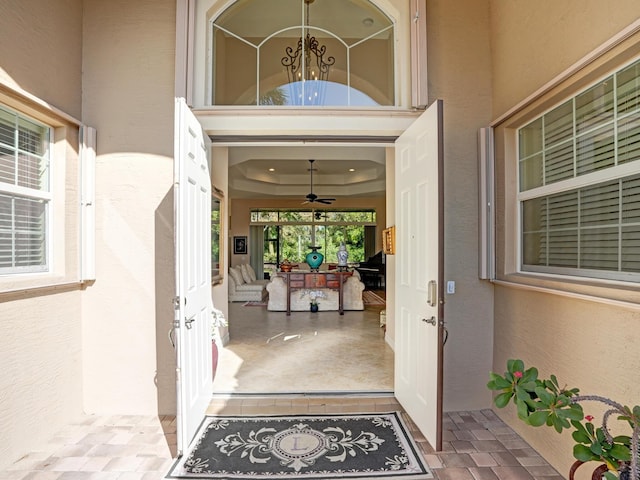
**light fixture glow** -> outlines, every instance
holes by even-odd
[[[328,81],[330,67],[335,64],[335,57],[331,56],[326,56],[326,46],[319,43],[315,36],[311,36],[309,32],[309,6],[315,0],[304,0],[306,12],[303,28],[307,33],[299,38],[295,49],[288,45],[285,50],[286,56],[281,59],[281,63],[286,69],[288,79],[289,83],[310,81],[317,85],[310,86],[311,92],[305,95],[306,100],[311,104],[321,104],[318,91],[313,89],[324,88],[324,86],[318,86],[315,82],[322,82],[323,84]],[[300,94],[298,98],[303,98]]]

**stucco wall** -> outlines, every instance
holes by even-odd
[[[97,224],[96,245],[96,284],[83,298],[84,403],[87,412],[140,414],[175,413],[175,354],[167,338],[173,319],[172,297],[174,292],[173,211],[173,157],[175,18],[175,0],[113,1],[86,0],[84,4],[83,85],[83,117],[87,123],[97,128],[96,205]]]
[[[542,279],[519,279],[510,274],[514,267],[514,260],[509,258],[514,247],[513,235],[502,219],[514,209],[504,192],[514,191],[513,179],[505,178],[505,171],[513,160],[504,157],[504,137],[497,137],[498,241],[498,275],[503,281],[536,282],[538,287],[550,287],[552,291],[540,292],[527,287],[521,288],[498,286],[495,290],[495,335],[494,370],[503,373],[508,358],[522,358],[527,365],[539,367],[541,375],[556,374],[561,383],[580,388],[583,393],[601,394],[625,404],[637,404],[640,393],[637,374],[640,363],[640,351],[637,347],[640,336],[640,307],[605,302],[608,295],[624,295],[624,287],[604,289],[593,282],[553,282]],[[564,2],[543,1],[534,3],[519,0],[513,2],[491,1],[493,64],[494,118],[501,115],[639,18],[638,2],[634,0],[616,1],[569,0]],[[496,411],[565,476],[572,462],[572,440],[569,434],[561,436],[547,428],[534,429],[517,420],[513,408]],[[563,290],[579,291],[584,297],[579,299],[561,294]],[[596,407],[587,404],[586,409],[597,418],[602,412]],[[637,291],[633,285],[628,285],[627,292]]]
[[[493,113],[496,118],[614,35],[640,17],[638,2],[634,0],[567,0],[560,2],[549,0],[530,2],[523,0],[508,1],[490,0],[493,92]]]
[[[81,110],[81,52],[82,30],[82,0],[61,0],[46,2],[39,0],[3,0],[0,5],[0,80],[10,85],[15,86],[61,109],[79,119]]]
[[[62,167],[61,183],[56,193],[61,202],[54,234],[57,242],[69,249],[57,256],[56,274],[39,284],[68,283],[67,287],[49,288],[9,295],[5,292],[11,278],[5,277],[0,280],[0,316],[2,320],[3,336],[0,352],[0,429],[0,470],[47,441],[60,427],[81,414],[81,355],[80,294],[77,267],[77,134],[75,126],[70,126],[68,143],[63,138],[54,148],[56,157],[67,155],[66,169]],[[42,2],[35,0],[11,0],[0,2],[0,98],[12,89],[18,89],[73,116],[80,116],[81,52],[81,1]],[[16,282],[22,288],[29,288],[30,281],[19,275],[24,280]],[[18,101],[15,106],[25,107],[31,104]]]
[[[484,386],[487,373],[491,366],[493,319],[491,285],[478,279],[478,228],[477,131],[491,121],[491,62],[489,46],[489,6],[487,1],[466,1],[430,0],[427,4],[427,32],[429,91],[430,102],[439,98],[444,100],[445,258],[445,280],[456,281],[456,294],[446,295],[445,320],[449,335],[444,351],[444,410],[449,411],[484,408],[489,405],[490,395]]]

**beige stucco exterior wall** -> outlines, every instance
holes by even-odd
[[[513,237],[503,219],[514,207],[505,199],[505,191],[514,191],[513,179],[505,178],[504,171],[512,167],[513,158],[503,156],[504,140],[501,136],[497,138],[498,163],[497,167],[498,215],[498,278],[508,281],[536,283],[538,287],[549,287],[550,291],[536,291],[530,287],[496,286],[495,293],[494,371],[505,372],[507,358],[522,358],[526,365],[539,367],[541,376],[557,375],[560,383],[580,388],[582,393],[603,395],[625,404],[637,404],[640,393],[637,371],[640,365],[640,307],[633,305],[633,296],[638,300],[637,285],[612,287],[608,290],[597,286],[597,282],[551,282],[542,278],[518,278],[510,274],[514,267],[509,251],[513,249]],[[637,0],[611,2],[576,0],[561,2],[544,1],[534,3],[519,0],[513,2],[491,1],[493,65],[494,117],[498,117],[615,35],[640,17]],[[517,420],[513,408],[496,411],[565,476],[573,460],[572,453],[573,442],[569,434],[559,435],[549,428],[534,429]],[[627,297],[629,303],[606,303],[606,298],[613,296]],[[596,405],[588,404],[584,408],[597,418],[603,413]],[[581,298],[561,293],[564,289],[580,293]],[[640,43],[636,39],[635,53]]]
[[[3,0],[0,4],[0,21],[2,25],[0,32],[0,81],[25,91],[79,119],[81,108],[81,84],[82,0],[62,0],[54,2],[44,2],[37,0]]]
[[[81,414],[81,295],[77,267],[78,237],[77,126],[67,124],[56,129],[56,143],[53,149],[60,179],[56,194],[61,208],[53,233],[56,242],[65,247],[56,252],[55,273],[40,281],[40,285],[64,283],[65,287],[29,290],[35,283],[23,275],[13,283],[9,277],[0,277],[0,316],[2,320],[3,338],[0,350],[0,427],[0,470],[46,442],[58,429]],[[64,1],[62,7],[49,2],[10,0],[0,2],[0,103],[18,99],[13,106],[18,109],[33,105],[10,94],[17,89],[76,118],[80,115],[81,53],[81,24],[82,4],[80,0]],[[47,115],[47,109],[36,107],[32,114],[44,122]],[[12,288],[27,289],[12,295],[5,293]],[[70,135],[66,140],[59,135]]]
[[[84,4],[83,85],[83,117],[87,123],[97,128],[96,203],[96,283],[83,297],[83,360],[84,402],[87,413],[117,413],[140,414],[175,413],[175,354],[166,337],[174,319],[171,299],[174,294],[173,205],[172,181],[173,177],[174,68],[175,56],[175,0],[114,1],[86,0]]]
[[[491,366],[493,319],[491,285],[478,279],[478,229],[477,132],[480,127],[487,126],[491,118],[491,60],[489,46],[489,6],[487,1],[466,0],[453,2],[446,0],[429,0],[427,4],[427,31],[429,94],[430,101],[443,98],[444,110],[445,250],[445,280],[456,281],[456,293],[445,297],[445,325],[449,332],[449,338],[444,350],[444,410],[451,411],[484,408],[489,405],[490,396],[485,387],[487,373]]]
[[[510,1],[490,0],[491,22],[492,71],[494,98],[493,108],[494,118],[505,112],[624,28],[640,17],[638,2],[634,0],[568,0],[560,2],[549,0],[534,3],[523,0]]]

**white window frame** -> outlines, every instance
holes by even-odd
[[[640,159],[629,163],[617,164],[617,148],[618,136],[617,125],[619,118],[615,112],[612,121],[614,128],[614,145],[615,165],[611,167],[522,191],[521,192],[519,130],[568,101],[574,102],[579,95],[591,88],[599,82],[616,75],[617,73],[635,63],[640,62],[640,56],[617,66],[583,88],[575,91],[558,101],[554,105],[543,112],[526,119],[513,128],[516,164],[515,171],[516,175],[515,216],[517,228],[516,240],[517,266],[517,272],[521,274],[541,274],[561,278],[586,278],[594,280],[629,282],[640,282],[640,273],[632,272],[550,266],[525,265],[523,250],[524,243],[522,209],[524,201],[570,191],[640,174]],[[572,142],[576,142],[577,136],[575,128],[576,120],[574,110]],[[616,91],[614,87],[613,100],[615,105]],[[619,218],[618,226],[624,225]],[[574,166],[576,152],[574,148]]]
[[[93,244],[95,221],[95,204],[93,178],[95,155],[95,130],[85,126],[79,120],[30,93],[15,86],[4,83],[0,80],[0,105],[29,119],[50,128],[49,147],[49,194],[51,198],[48,222],[48,267],[47,271],[0,274],[0,299],[11,299],[25,295],[38,295],[42,292],[74,289],[95,279],[95,248]]]
[[[211,106],[211,41],[212,21],[237,0],[203,0],[196,2],[178,2],[176,35],[177,39],[176,96],[184,96],[190,105],[200,110],[215,111],[230,110],[234,111],[253,110],[266,107],[250,106]],[[412,40],[421,44],[425,49],[426,38],[411,38],[410,27],[415,24],[426,31],[426,9],[424,0],[416,0],[418,11],[412,11],[413,5],[395,2],[397,0],[369,0],[382,10],[394,25],[394,88],[395,106],[359,108],[365,111],[378,110],[400,110],[421,106],[425,101],[427,90],[426,74],[427,62],[426,55],[421,55],[412,61],[411,51],[421,51],[419,46],[412,44]],[[411,79],[413,70],[421,72],[415,80],[419,85],[412,85]],[[412,87],[420,90],[420,96],[415,91],[412,97]],[[345,111],[342,106],[337,112]],[[333,107],[321,107],[328,110]]]
[[[0,181],[0,194],[9,196],[15,199],[34,199],[44,202],[44,252],[45,258],[43,264],[28,266],[18,266],[0,267],[0,275],[13,275],[37,273],[47,273],[51,271],[52,255],[52,219],[55,209],[55,202],[52,190],[55,173],[52,158],[54,130],[51,126],[12,108],[0,104],[1,109],[15,116],[18,120],[23,119],[45,128],[47,137],[46,151],[43,156],[47,164],[48,176],[46,188],[38,189],[11,184]],[[12,255],[15,263],[15,248],[12,248]],[[19,151],[19,145],[9,146]],[[14,129],[14,136],[18,131],[17,124]]]
[[[286,31],[292,30],[304,32],[308,30],[322,32],[343,46],[346,52],[346,74],[347,82],[344,86],[347,90],[347,104],[330,105],[298,104],[286,105],[287,108],[329,108],[360,107],[351,103],[351,95],[352,91],[351,82],[351,68],[350,63],[351,50],[365,42],[387,31],[392,29],[392,42],[394,53],[393,67],[394,97],[392,105],[378,105],[368,106],[368,108],[386,108],[398,106],[398,89],[397,30],[396,20],[384,12],[391,24],[350,45],[332,32],[326,29],[315,26],[307,27],[301,17],[300,24],[292,25],[273,32],[257,44],[253,43],[216,23],[220,15],[208,19],[207,65],[206,98],[208,107],[231,107],[235,105],[218,104],[214,102],[213,84],[214,78],[213,64],[214,56],[212,49],[216,27],[250,48],[256,49],[256,85],[255,108],[265,108],[265,105],[260,104],[260,62],[261,56],[260,52],[264,44]],[[285,83],[284,87],[293,88],[299,88]],[[305,82],[301,82],[301,86],[303,93]],[[233,7],[229,4],[228,8]]]

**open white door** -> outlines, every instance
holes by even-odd
[[[396,140],[396,293],[395,396],[436,451],[442,449],[442,368],[443,304],[442,286],[443,278],[443,180],[442,101],[438,99]]]
[[[212,383],[211,315],[213,306],[211,296],[211,240],[210,227],[211,205],[211,182],[208,165],[210,140],[203,132],[199,123],[182,98],[177,98],[175,104],[174,210],[175,226],[176,275],[175,320],[177,367],[177,444],[179,457],[190,444],[211,399]]]

